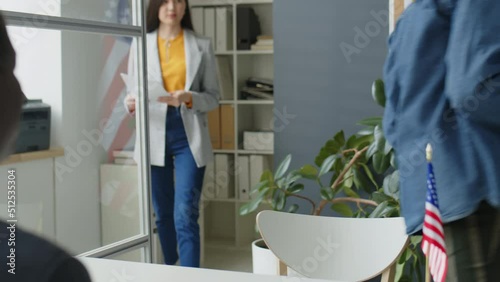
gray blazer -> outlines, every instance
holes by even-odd
[[[185,104],[181,104],[181,113],[190,148],[198,167],[203,167],[214,158],[208,129],[207,112],[219,107],[219,88],[216,70],[215,57],[210,39],[200,36],[189,30],[184,30],[186,65],[186,81],[185,90],[192,92],[193,106],[190,110]],[[151,102],[149,106],[149,117],[151,165],[164,166],[165,152],[165,129],[168,106],[162,103]],[[147,34],[147,53],[148,87],[151,91],[163,84],[158,50],[157,31]],[[136,78],[137,62],[134,58],[137,43],[134,41],[131,48],[128,70],[129,77]],[[139,158],[138,137],[136,133],[136,144],[134,152],[134,159],[138,162]],[[132,89],[127,89],[129,93],[134,94],[138,93],[137,82]]]

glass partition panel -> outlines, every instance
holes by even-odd
[[[22,37],[25,27],[9,26],[8,32],[17,52],[16,75],[29,102],[24,106],[20,132],[16,147],[16,153],[0,165],[0,182],[7,183],[10,173],[16,176],[16,217],[19,227],[31,231],[60,245],[74,254],[83,253],[139,235],[148,235],[145,222],[149,216],[145,199],[147,186],[141,185],[142,178],[133,154],[135,142],[136,117],[126,112],[123,101],[127,91],[121,74],[127,72],[130,45],[133,38],[80,32],[36,29],[36,33],[27,44],[15,44],[15,38]],[[7,197],[0,196],[0,219],[9,219]],[[3,195],[7,195],[7,185],[3,185],[0,191]],[[137,75],[131,79],[139,80]],[[135,74],[142,73],[136,69]]]

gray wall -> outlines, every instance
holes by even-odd
[[[386,43],[388,34],[388,0],[274,0],[275,67],[275,111],[286,112],[288,117],[281,113],[276,121],[275,166],[290,152],[293,156],[292,167],[296,168],[308,163],[313,164],[315,157],[322,145],[338,131],[343,129],[347,136],[361,130],[355,123],[366,117],[382,115],[382,108],[375,104],[371,97],[371,85],[374,80],[382,77],[382,70],[387,51]],[[317,186],[311,183],[310,187],[306,187],[304,194],[314,196],[319,195]],[[299,212],[307,213],[311,208],[305,203],[301,202]],[[383,15],[381,19],[373,14]]]

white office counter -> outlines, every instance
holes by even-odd
[[[15,170],[15,191],[16,217],[19,227],[51,240],[56,240],[55,187],[56,182],[55,175],[55,158],[64,156],[64,151],[61,147],[48,150],[16,154],[12,155],[0,163],[0,195],[0,218],[7,219],[8,171]]]
[[[256,275],[249,273],[204,269],[141,263],[102,259],[88,258],[78,258],[85,266],[90,274],[93,282],[108,282],[112,281],[127,282],[336,282],[329,280],[318,280],[302,278],[277,276]]]

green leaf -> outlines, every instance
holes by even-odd
[[[337,158],[334,163],[333,168],[333,170],[337,172],[337,175],[341,173],[340,172],[343,170],[344,164],[343,159],[341,158]]]
[[[353,217],[353,213],[351,209],[347,204],[341,203],[331,204],[331,209],[336,212],[346,217]]]
[[[379,204],[385,201],[390,201],[394,199],[382,192],[377,191],[377,192],[372,193],[372,200]]]
[[[370,215],[369,217],[372,218],[377,218],[381,217],[382,212],[385,210],[388,205],[388,202],[386,201],[378,205],[375,209]]]
[[[418,259],[418,258],[417,256],[414,260],[414,268],[417,270],[415,271],[417,274],[417,281],[423,281],[420,265],[421,265],[421,263]]]
[[[356,135],[352,135],[347,141],[346,146],[347,149],[351,149],[356,148],[356,143],[357,137]]]
[[[322,189],[320,192],[321,198],[324,200],[331,200],[329,197],[328,193],[327,191]]]
[[[273,183],[274,181],[273,175],[272,172],[268,169],[266,169],[262,174],[260,179],[261,183],[263,181],[268,181],[269,183]]]
[[[372,86],[372,96],[373,98],[380,106],[385,107],[386,100],[384,82],[380,79],[376,79]]]
[[[272,210],[277,210],[277,198],[279,193],[279,189],[273,189],[272,192],[272,194],[270,198],[271,202],[270,200],[271,207],[274,209]]]
[[[340,149],[341,145],[335,141],[336,140],[331,139],[329,140],[328,140],[323,148],[324,148],[323,153],[331,153],[336,152]]]
[[[407,255],[410,254],[411,256],[411,252],[407,247],[405,250],[400,256],[398,260],[398,264],[403,264],[405,263],[407,259]]]
[[[249,203],[245,203],[247,204],[242,205],[239,210],[239,214],[243,216],[249,214]]]
[[[373,141],[374,137],[373,135],[367,135],[359,137],[354,141],[353,148],[355,148],[360,150],[365,147],[370,145]]]
[[[384,150],[384,154],[386,154],[386,155],[390,153],[390,152],[393,148],[386,139]]]
[[[402,279],[403,274],[404,270],[404,264],[398,264],[396,265],[396,269],[395,280],[393,281],[403,282]]]
[[[392,217],[395,211],[397,210],[396,207],[392,206],[389,206],[385,208],[381,213],[379,217]]]
[[[278,211],[282,211],[284,208],[286,204],[286,197],[285,193],[283,193],[280,189],[280,191],[277,195],[277,202],[276,207]]]
[[[373,166],[376,173],[381,174],[381,169],[383,165],[382,163],[383,161],[384,156],[383,152],[377,152],[373,155],[372,162]]]
[[[360,164],[363,168],[366,174],[370,180],[374,185],[378,190],[378,185],[374,178],[374,177],[370,169],[367,165],[362,163],[363,164]]]
[[[298,211],[299,206],[296,204],[294,204],[290,206],[287,212],[290,213],[296,213],[297,209]]]
[[[368,135],[372,136],[373,134],[373,130],[371,129],[370,129],[367,128],[363,129],[357,132],[357,135],[364,136]]]
[[[320,153],[316,157],[314,161],[315,164],[319,167],[323,163],[324,159],[326,159],[327,154],[320,151]]]
[[[320,177],[329,172],[331,169],[334,163],[337,158],[337,155],[332,155],[330,156],[324,160],[321,166],[320,171],[318,175],[318,177]]]
[[[264,187],[268,186],[268,181],[266,180],[264,181],[262,181],[258,183],[258,184],[253,187],[251,187],[250,194],[254,194],[258,192]]]
[[[390,180],[388,188],[393,194],[398,195],[400,190],[399,191],[400,178],[400,174],[399,170],[397,170],[392,173],[392,175],[391,180]]]
[[[270,193],[269,192],[273,191],[273,192],[277,189],[271,189],[271,187],[267,186],[263,186],[263,188],[262,186],[260,190],[259,188],[259,192],[257,196],[255,196],[263,199],[267,197]]]
[[[320,167],[326,158],[332,155],[337,154],[339,153],[340,149],[344,146],[345,142],[345,138],[344,133],[343,131],[339,131],[332,139],[327,140],[325,144],[320,150],[319,154],[315,157],[315,164],[319,167]]]
[[[255,211],[262,201],[263,199],[263,197],[259,196],[260,197],[255,197],[253,200],[248,203],[244,205],[240,208],[240,215],[246,215],[251,213]]]
[[[390,154],[390,164],[393,168],[397,169],[396,159],[395,158],[395,154],[393,150]]]
[[[385,148],[385,141],[386,143],[385,137],[383,133],[382,126],[378,125],[377,125],[374,130],[374,141],[377,145],[377,150],[383,152]]]
[[[411,277],[407,274],[403,274],[401,278],[400,278],[398,282],[412,282],[412,278],[409,278]]]
[[[276,181],[276,186],[277,184],[278,188],[282,189],[286,188],[285,187],[286,178],[281,178]]]
[[[362,189],[368,193],[371,193],[370,189],[370,185],[365,175],[361,170],[361,168],[354,168],[353,170],[354,176],[353,180],[355,185],[357,189]]]
[[[389,157],[386,157],[383,152],[381,152],[379,151],[373,155],[373,166],[375,171],[379,174],[383,174],[389,167]]]
[[[370,158],[376,153],[378,149],[377,144],[378,143],[375,142],[371,143],[366,153],[366,157],[369,159]]]
[[[329,201],[333,199],[334,195],[334,194],[331,188],[329,187],[322,187],[320,191],[320,192],[322,199],[327,200]]]
[[[343,185],[346,187],[351,188],[353,184],[353,169],[351,166],[344,176],[344,180]]]
[[[397,199],[398,199],[399,193],[399,171],[397,170],[391,174],[386,176],[384,179],[383,183],[384,193],[388,195]]]
[[[299,170],[299,174],[303,177],[309,179],[313,179],[313,180],[317,179],[318,172],[317,168],[311,165],[305,165]]]
[[[367,118],[362,120],[357,123],[358,125],[369,126],[376,127],[374,126],[381,125],[382,123],[382,118],[380,117],[370,117],[372,118]]]
[[[294,171],[290,173],[289,173],[286,178],[285,184],[287,188],[291,185],[295,183],[298,180],[302,178],[302,175],[300,175],[299,171]]]
[[[277,179],[281,178],[285,173],[288,169],[291,162],[291,156],[290,154],[285,157],[285,158],[278,167],[278,168],[276,171],[274,178]]]
[[[303,190],[304,189],[304,185],[299,183],[297,183],[293,185],[288,189],[288,193],[289,192],[293,194],[297,193]]]
[[[422,239],[422,236],[410,236],[410,243],[415,246],[416,246],[421,243]]]
[[[408,248],[405,249],[409,251],[407,251],[405,257],[405,261],[407,261],[412,258],[413,253],[411,251],[410,252]]]
[[[344,186],[343,189],[343,190],[345,194],[346,195],[350,197],[356,198],[360,198],[360,196],[350,188]]]
[[[340,147],[344,146],[345,142],[345,136],[343,131],[342,130],[340,131],[335,135],[333,139],[337,142],[337,145],[338,143]]]

